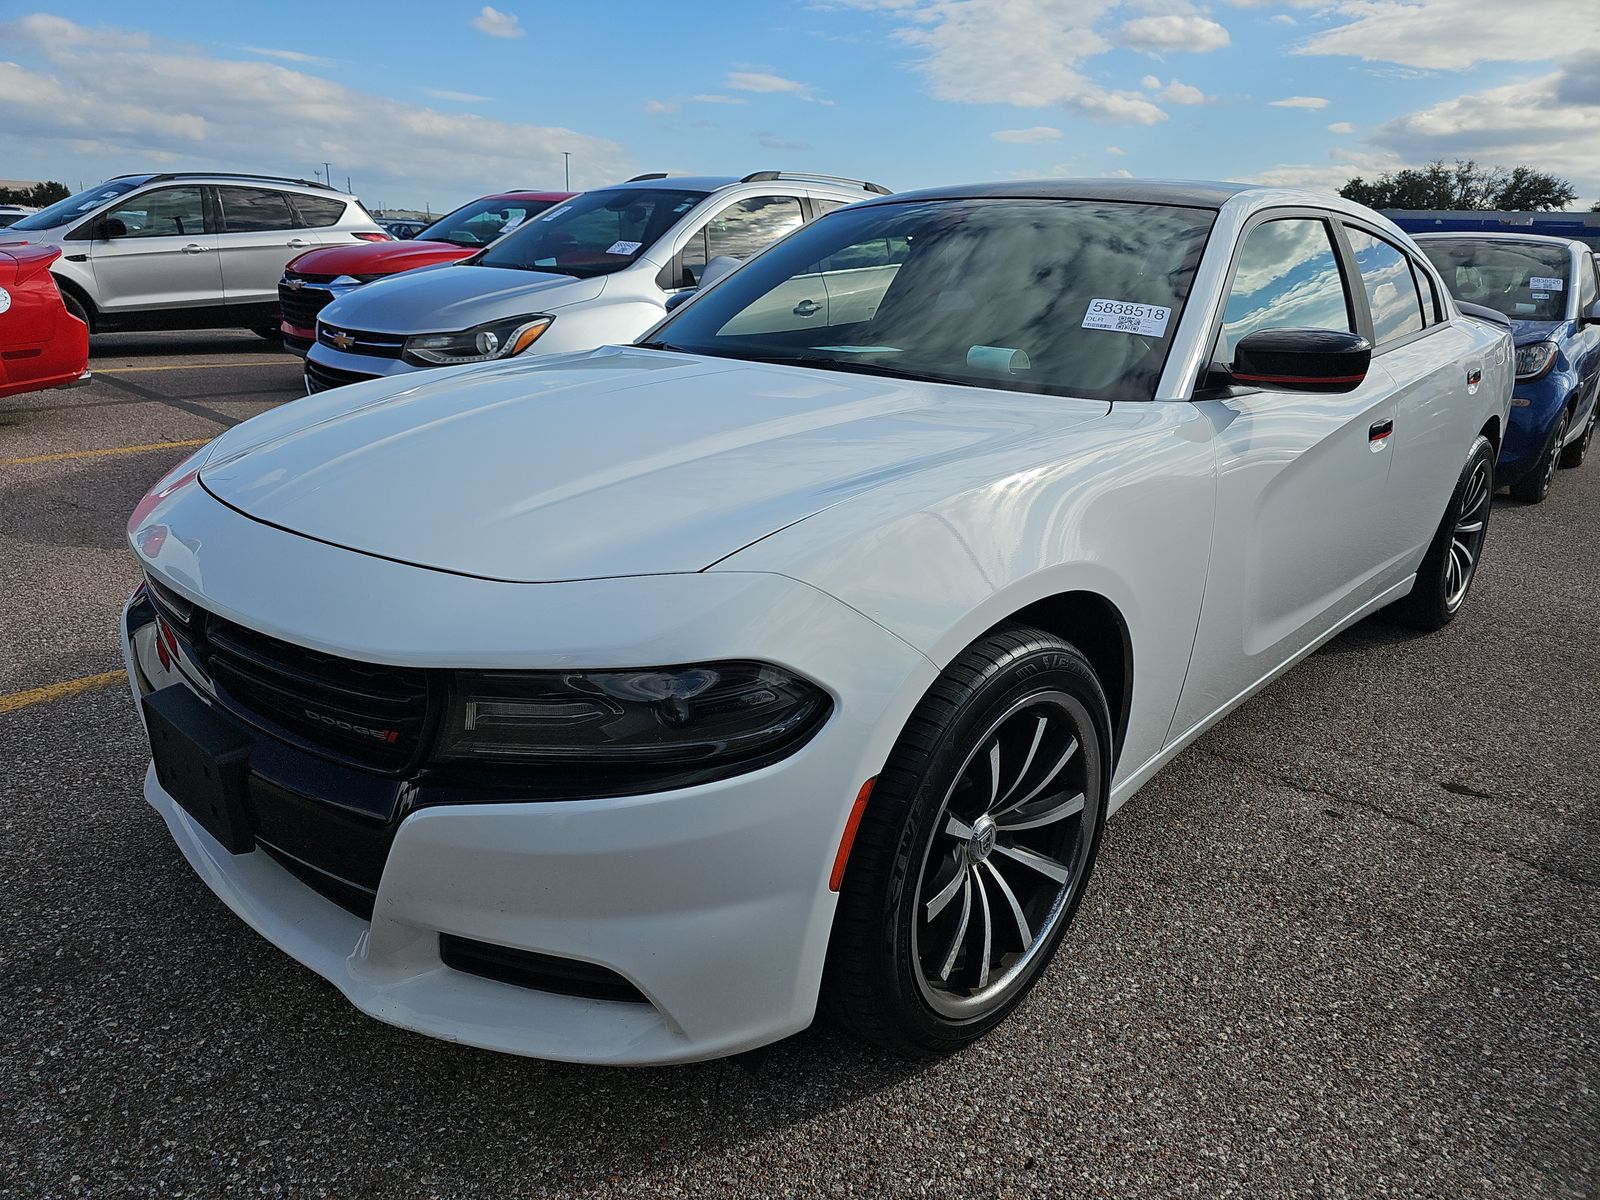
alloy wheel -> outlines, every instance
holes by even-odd
[[[1444,574],[1445,606],[1448,613],[1456,611],[1464,600],[1476,568],[1484,541],[1492,500],[1492,489],[1489,459],[1483,458],[1476,463],[1464,489],[1461,509],[1452,532]]]
[[[1551,487],[1556,474],[1568,425],[1568,418],[1564,413],[1559,421],[1548,457],[1543,466],[1543,477],[1542,490],[1547,491]]]
[[[1004,1001],[1029,978],[1031,965],[1052,941],[1072,898],[1086,878],[1094,832],[1101,814],[1099,751],[1090,714],[1077,699],[1061,691],[1042,691],[1015,701],[976,742],[944,800],[919,873],[911,922],[913,967],[922,996],[936,1012],[955,1018],[979,1017]]]

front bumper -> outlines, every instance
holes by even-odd
[[[1499,487],[1514,484],[1536,468],[1549,444],[1558,417],[1578,379],[1573,374],[1556,368],[1539,380],[1516,384],[1504,439],[1496,465],[1496,482]]]
[[[703,1059],[750,1049],[803,1029],[812,1019],[835,905],[827,881],[852,800],[863,780],[877,773],[908,713],[935,675],[931,662],[860,615],[805,586],[775,576],[714,574],[513,587],[429,572],[345,552],[261,526],[202,498],[204,516],[144,564],[164,585],[239,622],[238,601],[261,605],[261,571],[301,581],[274,606],[262,632],[327,648],[330,637],[379,662],[404,656],[378,647],[397,638],[412,640],[417,665],[485,665],[485,621],[436,619],[440,612],[471,613],[478,594],[517,599],[518,629],[535,629],[545,650],[530,652],[503,638],[504,666],[536,667],[604,656],[583,649],[595,632],[611,628],[614,655],[638,662],[639,645],[654,644],[653,661],[688,661],[708,654],[767,657],[822,681],[835,695],[835,711],[809,743],[778,763],[731,779],[645,795],[580,800],[449,804],[410,810],[393,830],[368,922],[327,898],[263,850],[230,855],[147,773],[144,792],[199,875],[240,917],[284,951],[332,982],[360,1009],[389,1023],[445,1039],[512,1053],[583,1062],[644,1064]],[[443,965],[440,934],[601,966],[636,987],[644,1002],[581,998],[489,979]],[[634,615],[636,646],[615,635],[618,605]],[[123,642],[136,697],[141,687],[124,613]],[[405,604],[364,605],[374,589]]]
[[[313,393],[348,384],[374,379],[412,374],[431,369],[414,366],[396,357],[341,352],[314,340],[305,353],[305,375],[307,391]]]

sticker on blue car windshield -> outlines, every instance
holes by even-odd
[[[1564,289],[1564,281],[1557,277],[1531,277],[1528,281],[1528,285],[1532,290],[1541,291],[1560,291]]]

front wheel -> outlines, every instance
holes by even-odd
[[[1581,436],[1562,451],[1559,462],[1561,468],[1571,469],[1581,466],[1585,459],[1595,434],[1597,420],[1600,420],[1600,397],[1597,398]]]
[[[1556,473],[1569,423],[1569,415],[1564,409],[1559,417],[1550,442],[1545,453],[1531,471],[1509,489],[1513,497],[1529,504],[1541,503],[1548,495]]]
[[[1390,607],[1390,613],[1401,622],[1424,631],[1433,631],[1452,621],[1464,603],[1480,559],[1492,508],[1495,456],[1494,445],[1480,434],[1471,449],[1440,525],[1420,567],[1411,593]]]
[[[966,649],[929,691],[907,724],[870,796],[843,882],[824,982],[824,1001],[845,1028],[904,1056],[929,1057],[960,1049],[994,1028],[1035,985],[1065,933],[1092,873],[1111,783],[1111,722],[1106,696],[1092,668],[1080,652],[1055,636],[1021,626],[1000,628]]]

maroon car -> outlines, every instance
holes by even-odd
[[[317,313],[334,299],[359,286],[396,273],[464,259],[517,226],[574,194],[565,192],[513,191],[482,197],[446,215],[420,232],[415,239],[313,249],[288,262],[279,289],[284,345],[302,356],[314,342]]]

